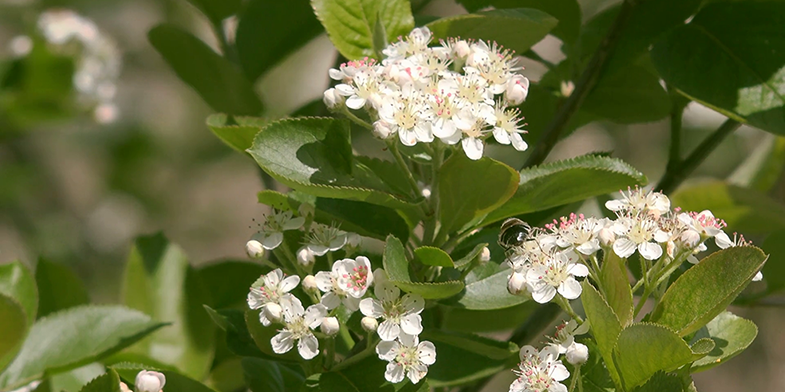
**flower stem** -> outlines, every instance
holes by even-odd
[[[366,338],[365,341],[367,345],[362,351],[354,355],[339,363],[332,368],[333,371],[337,371],[347,367],[364,359],[374,353],[375,345],[375,341],[373,333],[369,333]]]
[[[537,165],[543,162],[549,153],[558,141],[561,133],[587,97],[597,82],[614,50],[619,39],[632,14],[633,9],[638,1],[632,0],[625,0],[619,13],[609,31],[595,52],[579,79],[573,92],[559,108],[555,116],[546,129],[542,137],[533,149],[524,166],[528,167]]]
[[[574,375],[569,388],[569,392],[573,392],[575,389],[576,385],[578,385],[579,391],[582,390],[582,383],[580,370],[581,368],[579,364],[578,366],[576,366]]]
[[[672,104],[671,106],[670,121],[670,141],[669,156],[666,171],[674,171],[682,164],[681,155],[681,141],[683,112],[687,105],[690,101],[682,95],[678,93],[669,85],[668,89]]]
[[[573,310],[568,300],[561,296],[557,294],[556,298],[556,302],[561,308],[563,310],[573,319],[579,323],[577,324],[583,324],[584,320]]]
[[[439,175],[441,167],[443,163],[444,149],[440,141],[435,141],[432,153],[432,159],[430,208],[431,215],[426,217],[424,222],[423,243],[428,244],[434,244],[434,236],[437,224],[437,219],[440,206],[439,199]]]
[[[328,371],[334,366],[335,356],[335,341],[334,337],[329,337],[324,340],[325,342],[326,353],[325,354],[325,367]]]
[[[738,121],[732,119],[728,119],[715,131],[710,135],[680,164],[675,167],[669,166],[665,174],[655,188],[667,194],[676,189],[705,159],[721,142],[741,125]]]
[[[411,189],[413,194],[412,196],[414,200],[422,198],[420,189],[415,179],[411,170],[398,149],[397,141],[393,138],[387,140],[388,148],[394,158],[396,163],[403,172]],[[426,216],[430,215],[428,208],[421,204],[420,203],[421,210]]]
[[[342,108],[340,112],[353,122],[369,130],[373,130],[373,126],[364,120],[360,118],[350,111],[349,108],[344,105]]]

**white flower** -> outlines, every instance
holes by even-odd
[[[424,308],[424,300],[419,294],[406,294],[401,299],[399,289],[387,279],[386,271],[378,268],[374,273],[374,293],[377,299],[365,298],[360,303],[360,309],[363,315],[377,319],[381,317],[385,320],[379,325],[377,332],[382,340],[391,341],[397,338],[402,334],[419,335],[422,331],[422,319],[420,315]]]
[[[509,392],[568,392],[568,388],[560,382],[569,377],[569,372],[565,366],[558,360],[558,350],[552,346],[546,346],[539,352],[532,346],[526,345],[521,348],[520,355],[521,362],[518,370],[514,371],[518,377],[510,386]]]
[[[567,299],[574,299],[579,297],[582,291],[581,285],[575,280],[574,276],[583,277],[588,275],[588,268],[582,264],[576,263],[574,259],[569,256],[567,252],[561,252],[550,257],[543,263],[535,263],[526,273],[526,279],[531,291],[532,296],[535,301],[539,303],[546,303],[552,300],[557,292],[563,297]]]
[[[322,224],[314,224],[311,229],[311,231],[307,237],[307,241],[305,247],[309,249],[315,256],[323,256],[329,251],[335,251],[341,249],[347,242],[347,233],[334,226],[329,226]]]
[[[252,284],[247,300],[250,309],[262,309],[259,315],[261,323],[266,326],[270,325],[271,321],[280,318],[280,314],[276,316],[274,307],[268,309],[270,304],[274,304],[278,305],[283,298],[291,296],[288,292],[295,288],[299,284],[300,280],[299,276],[291,276],[285,277],[281,269],[276,269],[258,279]]]
[[[381,101],[381,79],[371,67],[357,72],[352,79],[352,84],[339,84],[334,87],[337,93],[347,98],[345,102],[346,106],[355,110],[364,108],[369,102],[373,108],[378,108]]]
[[[296,253],[296,258],[298,263],[305,266],[312,265],[315,261],[315,256],[313,252],[307,247],[301,247]]]
[[[280,299],[284,314],[285,328],[271,339],[271,345],[275,353],[282,354],[291,350],[294,345],[294,341],[297,341],[298,351],[301,357],[307,360],[311,359],[317,355],[319,351],[318,340],[314,335],[312,330],[320,326],[327,314],[327,310],[323,305],[319,304],[309,306],[307,310],[303,308],[301,303],[294,295]]]
[[[323,100],[326,106],[330,109],[334,109],[338,107],[344,103],[344,97],[336,91],[334,87],[324,91]]]
[[[272,214],[267,217],[260,231],[253,239],[258,240],[265,249],[272,250],[279,246],[282,242],[284,237],[282,232],[289,230],[296,230],[303,226],[306,220],[302,217],[293,217],[292,211],[281,211],[273,210]]]
[[[558,224],[557,237],[556,241],[557,245],[563,248],[573,247],[580,253],[586,255],[591,255],[600,249],[600,242],[599,233],[605,227],[607,219],[599,220],[595,218],[586,218],[582,215],[570,214],[569,218],[562,218]],[[545,228],[550,228],[548,224]],[[554,229],[556,225],[551,225]]]
[[[261,259],[264,255],[264,248],[262,244],[258,241],[254,240],[249,240],[246,244],[246,252],[249,257],[253,259]]]
[[[141,370],[137,375],[135,379],[135,385],[137,392],[158,392],[162,390],[166,382],[166,379],[163,373],[153,371]]]
[[[405,374],[415,385],[426,375],[428,370],[428,366],[434,364],[436,359],[436,352],[433,343],[426,341],[420,342],[417,336],[403,334],[395,341],[382,341],[376,346],[376,351],[380,359],[389,361],[385,373],[386,380],[392,383],[398,383],[403,381]]]
[[[571,81],[562,81],[560,85],[560,92],[563,97],[569,97],[572,93],[574,91],[575,87],[574,83]]]
[[[526,278],[524,273],[513,272],[508,279],[508,286],[507,286],[509,294],[517,295],[527,291]]]
[[[385,126],[389,129],[391,133],[397,133],[402,144],[408,146],[412,146],[419,142],[429,142],[433,141],[433,135],[431,129],[431,123],[429,119],[425,117],[425,102],[419,97],[414,92],[410,91],[412,85],[406,85],[406,91],[400,96],[388,96],[384,98],[378,113],[380,119],[376,122],[383,122]]]
[[[308,275],[303,279],[302,284],[303,289],[307,292],[316,292],[318,289],[317,283],[315,277],[312,275]]]
[[[322,322],[320,328],[323,333],[328,336],[332,336],[336,335],[339,331],[340,326],[337,317],[325,317]]]
[[[461,141],[463,149],[467,157],[473,160],[477,160],[482,158],[484,147],[483,139],[487,132],[488,120],[476,115],[469,110],[462,110],[456,118],[456,127],[462,131],[463,137]],[[450,144],[451,139],[445,141]]]
[[[657,217],[660,215],[670,211],[670,201],[667,196],[659,192],[645,191],[636,187],[635,189],[630,189],[626,192],[621,192],[622,199],[607,201],[605,204],[606,208],[615,212],[632,212],[630,213],[646,212],[650,213]]]
[[[680,222],[689,228],[682,234],[685,243],[689,245],[694,246],[702,239],[714,237],[716,242],[717,235],[724,234],[722,230],[726,225],[724,221],[717,219],[713,216],[712,212],[707,209],[699,213],[691,212],[680,213],[677,218]],[[726,236],[720,237],[717,245],[728,243],[731,241],[725,241]],[[697,234],[697,242],[695,239]]]
[[[568,362],[574,365],[585,363],[588,358],[588,348],[584,345],[575,341],[575,335],[579,335],[587,333],[589,329],[589,325],[588,320],[579,326],[575,320],[572,320],[567,323],[562,324],[556,327],[557,329],[556,335],[549,339],[552,341],[549,344],[557,349],[559,354],[566,354]]]
[[[375,318],[369,317],[366,316],[361,319],[361,325],[363,329],[369,332],[374,332],[377,330],[378,326],[378,322]]]
[[[666,242],[670,236],[659,228],[657,221],[646,215],[642,215],[633,218],[621,217],[615,223],[612,228],[615,234],[619,236],[615,241],[613,245],[614,252],[620,257],[627,258],[637,251],[647,260],[655,260],[661,257],[663,252],[662,246],[656,242]]]
[[[120,383],[120,392],[133,392],[125,383],[121,382]],[[13,391],[16,392],[23,392],[21,391]]]
[[[568,362],[573,365],[581,365],[587,362],[589,357],[589,351],[587,346],[583,344],[579,343],[575,343],[566,351],[565,356]]]
[[[348,261],[352,261],[352,266],[348,266],[349,270],[356,265],[354,260],[348,259],[337,261],[333,264],[331,271],[321,271],[316,274],[315,278],[317,287],[326,294],[321,297],[321,304],[328,309],[335,309],[343,302],[344,306],[349,310],[353,312],[358,310],[361,296],[357,297],[355,295],[354,284],[351,280],[356,279],[366,286],[362,290],[363,295],[367,286],[367,278],[370,266],[370,262],[365,269],[363,277],[356,276],[352,277],[348,276],[347,267],[343,265]],[[353,291],[351,295],[346,291]],[[346,278],[341,276],[346,274]]]
[[[527,132],[519,128],[520,112],[516,109],[508,109],[503,106],[497,105],[495,109],[495,114],[496,122],[493,129],[493,135],[497,142],[505,145],[512,144],[515,149],[519,151],[524,151],[528,148],[528,144],[522,139],[521,134]]]
[[[529,87],[529,80],[525,77],[521,75],[513,75],[507,83],[505,93],[505,99],[514,106],[520,105],[527,98]]]

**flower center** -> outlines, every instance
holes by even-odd
[[[348,280],[346,283],[346,290],[361,291],[366,288],[367,284],[367,280],[369,273],[368,267],[363,266],[358,266],[353,268],[352,273],[343,275],[343,278]]]
[[[417,350],[417,347],[410,347],[402,345],[399,350],[396,356],[395,361],[406,368],[408,368],[414,365],[419,362],[419,358]]]

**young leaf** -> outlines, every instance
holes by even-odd
[[[642,384],[659,371],[671,371],[693,360],[693,354],[689,347],[675,332],[664,326],[655,324],[641,323],[631,325],[620,332],[614,352],[615,362],[625,388],[628,390]]]
[[[600,271],[603,293],[604,296],[618,318],[622,327],[625,327],[631,323],[633,318],[633,297],[629,281],[625,260],[620,258],[614,252],[608,252],[606,256]]]
[[[0,372],[12,361],[18,352],[29,328],[25,312],[21,305],[15,299],[0,293],[0,317],[3,321],[0,325]]]
[[[409,263],[406,257],[404,246],[398,239],[393,236],[388,236],[385,247],[383,259],[384,268],[391,282],[404,291],[411,293],[418,294],[427,299],[434,299],[449,298],[460,292],[464,286],[463,282],[457,281],[435,282],[413,282],[409,273]]]
[[[66,266],[62,264],[51,262],[42,258],[37,263],[35,274],[35,278],[39,293],[39,299],[38,316],[39,318],[54,312],[80,305],[88,304],[90,299],[82,281]]]
[[[175,245],[169,243],[161,233],[155,235],[137,238],[128,258],[124,276],[122,294],[123,302],[129,307],[143,311],[158,319],[173,322],[172,326],[148,338],[131,348],[132,352],[148,355],[164,363],[175,366],[184,373],[200,379],[206,375],[212,362],[215,334],[215,328],[201,305],[210,302],[209,294],[199,275],[189,264],[183,251]],[[178,350],[160,351],[159,346],[177,346]]]
[[[262,112],[263,106],[252,85],[239,69],[227,60],[216,53],[203,42],[191,34],[173,25],[162,24],[155,27],[147,34],[151,43],[184,82],[196,90],[199,94],[214,110],[231,114],[248,115],[257,115]]]
[[[680,379],[678,376],[671,374],[667,374],[664,372],[657,372],[643,385],[633,389],[632,392],[687,392],[683,387]]]
[[[121,363],[112,365],[112,370],[113,368],[128,385],[133,385],[136,375],[143,370],[151,370],[158,371],[164,374],[166,378],[166,383],[164,389],[165,392],[218,392],[213,389],[208,387],[200,382],[195,380],[175,371],[162,369],[152,369],[144,365],[132,363]]]
[[[343,56],[350,60],[357,60],[367,57],[375,57],[373,42],[373,37],[378,15],[386,33],[386,42],[395,42],[399,36],[406,36],[414,27],[414,19],[412,15],[410,3],[405,0],[394,0],[381,2],[372,0],[311,0],[311,4],[319,20],[327,31],[328,35],[335,46]]]
[[[581,25],[581,10],[577,0],[552,0],[544,2],[540,0],[459,0],[458,2],[464,6],[470,12],[475,12],[488,6],[492,6],[496,9],[517,8],[533,8],[541,10],[554,17],[558,20],[558,24],[550,33],[559,38],[564,42],[571,45],[575,43],[579,33]]]
[[[442,325],[445,330],[460,332],[470,332],[474,333],[483,332],[491,332],[507,330],[511,330],[522,325],[527,321],[539,304],[533,301],[528,301],[521,304],[502,309],[488,310],[473,310],[462,308],[444,306],[444,317]]]
[[[411,281],[408,267],[409,265],[406,255],[403,243],[398,239],[393,236],[388,236],[386,240],[383,257],[383,265],[389,279],[395,281]]]
[[[593,155],[585,155],[567,160],[544,164],[536,167],[524,169],[520,173],[520,182],[515,195],[499,208],[493,211],[484,219],[483,224],[489,224],[513,216],[534,212],[604,194],[635,185],[643,185],[648,181],[644,175],[626,163],[616,158]]]
[[[492,211],[507,201],[515,192],[519,177],[515,170],[502,163],[486,157],[476,161],[471,160],[461,153],[455,153],[444,164],[441,169],[439,179],[440,220],[441,224],[440,230],[450,233],[460,230],[467,224]]]
[[[510,276],[511,270],[505,270],[496,273],[488,277],[467,284],[464,291],[454,298],[445,302],[445,304],[473,310],[484,310],[501,309],[515,306],[530,300],[528,296],[510,294],[507,289],[507,282]]]
[[[154,322],[146,314],[119,306],[80,306],[51,314],[39,320],[33,325],[16,358],[0,376],[0,390],[12,390],[41,377],[46,373],[52,374],[69,370],[101,359],[130,345],[166,324]]]
[[[726,248],[703,259],[684,273],[670,286],[651,315],[651,321],[673,328],[681,337],[696,331],[723,311],[747,285],[764,264],[767,258],[760,249],[750,246]]]
[[[228,117],[226,114],[220,113],[209,116],[206,121],[207,125],[216,136],[227,145],[237,151],[243,153],[252,146],[253,140],[255,136],[263,126],[249,125],[227,125]]]
[[[236,46],[239,60],[249,80],[254,81],[279,62],[320,34],[323,30],[310,5],[305,0],[287,1],[250,0],[240,14],[236,35]]]
[[[81,389],[80,392],[120,392],[120,380],[119,376],[115,370],[109,368],[108,372],[92,380]]]
[[[467,39],[494,41],[510,49],[514,50],[519,54],[523,54],[543,38],[559,23],[555,18],[540,10],[528,8],[517,8],[515,9],[501,9],[486,11],[470,14],[447,17],[431,22],[426,25],[432,32],[435,38],[459,37]]]
[[[453,261],[448,254],[439,248],[425,246],[415,249],[415,258],[423,264],[432,266],[449,267],[454,267]]]
[[[662,78],[685,95],[734,119],[776,134],[785,135],[785,99],[782,88],[785,83],[785,36],[779,33],[785,21],[785,3],[771,1],[767,2],[714,2],[707,5],[687,24],[683,24],[657,42],[652,49],[652,59]]]
[[[582,283],[583,288],[581,298],[587,318],[590,322],[591,331],[601,355],[605,363],[612,380],[617,385],[621,385],[621,380],[614,360],[613,351],[620,333],[622,329],[619,321],[613,310],[602,297],[598,291],[585,279]]]
[[[28,268],[18,261],[15,261],[11,263],[0,265],[0,293],[11,298],[21,306],[25,313],[28,326],[32,326],[35,320],[38,307],[39,298],[35,280]]]
[[[708,338],[715,342],[713,349],[704,357],[694,362],[690,370],[691,374],[709,369],[727,361],[739,354],[751,344],[757,335],[758,330],[756,325],[751,321],[737,316],[727,311],[720,314],[707,324],[705,328],[700,329],[692,340],[704,339]]]
[[[413,208],[404,196],[391,189],[366,166],[354,160],[349,139],[349,125],[347,121],[327,118],[300,118],[272,122],[256,135],[253,145],[248,151],[261,167],[279,181],[292,188],[320,197],[348,199],[362,201],[394,208]]]

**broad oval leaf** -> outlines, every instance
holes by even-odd
[[[162,321],[171,322],[171,326],[143,340],[131,348],[132,352],[149,356],[163,363],[174,366],[185,374],[200,379],[206,375],[212,362],[215,336],[215,327],[201,305],[210,302],[209,293],[196,270],[190,266],[183,251],[178,247],[169,243],[162,234],[158,234],[137,238],[128,258],[124,276],[122,296],[124,303],[129,307],[143,311]],[[162,349],[162,347],[177,347],[177,349]]]
[[[278,392],[295,391],[299,390],[305,380],[301,374],[294,371],[287,367],[272,361],[259,358],[243,358],[241,363],[245,380],[248,386],[252,392]]]
[[[622,329],[621,325],[616,315],[613,310],[595,288],[586,279],[582,283],[582,292],[581,299],[587,318],[590,322],[591,331],[601,355],[605,363],[611,378],[616,385],[621,385],[621,380],[615,362],[613,355],[613,350],[616,345],[619,335]]]
[[[252,82],[280,61],[314,38],[323,31],[319,22],[315,17],[313,9],[307,0],[281,1],[251,0],[243,9],[239,16],[235,42],[239,60],[246,74]]]
[[[407,260],[403,243],[397,238],[391,235],[387,237],[383,255],[383,263],[384,269],[387,274],[389,279],[395,281],[411,281],[409,270],[409,264]]]
[[[218,392],[213,389],[208,387],[200,382],[175,371],[163,369],[154,369],[140,364],[130,363],[120,363],[111,366],[129,386],[135,382],[136,375],[143,370],[151,370],[158,371],[164,374],[166,378],[166,383],[164,388],[165,392]]]
[[[727,223],[730,230],[741,232],[746,234],[765,233],[780,229],[785,229],[785,205],[756,190],[744,188],[718,181],[709,181],[681,187],[671,197],[673,205],[678,206],[687,211],[695,211],[710,210],[715,216],[720,217]]]
[[[505,203],[515,192],[519,177],[517,171],[502,163],[486,157],[476,161],[468,159],[463,153],[454,153],[440,169],[438,195],[440,202],[439,214],[441,225],[440,231],[450,233],[461,230],[468,224],[482,217]]]
[[[780,33],[785,20],[785,3],[769,1],[765,2],[717,2],[706,5],[690,22],[675,29],[654,45],[651,53],[655,66],[664,80],[685,95],[730,117],[773,133],[785,135],[785,97],[782,90],[785,85],[785,35]]]
[[[21,306],[25,313],[28,327],[33,325],[37,313],[39,298],[34,276],[25,265],[18,261],[15,261],[11,263],[0,265],[0,294],[3,294],[15,300]]]
[[[258,264],[245,261],[239,261],[227,260],[201,266],[196,270],[208,292],[213,306],[218,309],[229,308],[244,308],[247,306],[246,299],[251,284],[261,275],[269,271],[271,269]]]
[[[426,246],[415,249],[415,258],[423,264],[431,266],[448,267],[454,267],[454,263],[449,254],[448,254],[439,248]]]
[[[645,382],[659,371],[671,371],[693,360],[693,354],[688,345],[672,330],[662,325],[645,323],[631,325],[621,331],[614,349],[615,362],[621,376],[625,389],[629,390]]]
[[[496,273],[490,276],[467,284],[464,291],[454,298],[449,300],[445,304],[472,310],[486,310],[501,309],[515,306],[531,300],[526,295],[513,295],[508,292],[507,288],[507,284],[511,271],[505,270]]]
[[[255,136],[262,128],[263,124],[249,124],[245,125],[237,124],[229,125],[229,116],[222,113],[212,115],[207,118],[206,122],[211,131],[223,142],[230,147],[242,153],[252,146],[253,140]]]
[[[319,383],[313,390],[319,392],[403,392],[427,392],[431,390],[429,385],[430,371],[425,379],[416,384],[411,384],[408,380],[395,384],[387,382],[384,377],[386,362],[379,360],[376,355],[372,355],[349,366],[340,367],[336,370],[311,376],[306,381],[306,386],[315,381]],[[437,358],[439,350],[437,346]]]
[[[457,0],[470,12],[475,12],[485,7],[492,6],[497,9],[516,8],[534,8],[545,12],[554,17],[558,20],[558,24],[550,33],[559,38],[564,42],[569,44],[573,44],[577,38],[581,27],[581,10],[577,0],[551,0],[547,1],[535,0]]]
[[[18,352],[24,339],[29,326],[27,323],[25,311],[17,301],[6,295],[0,294],[0,319],[3,320],[0,324],[0,372],[12,361]]]
[[[691,373],[707,370],[729,360],[739,354],[751,344],[757,335],[758,329],[756,325],[751,321],[737,316],[727,311],[720,314],[707,324],[705,329],[699,330],[694,339],[701,339],[710,338],[715,344],[713,349],[704,357],[694,362],[690,370]]]
[[[701,260],[699,264],[693,266],[678,278],[668,289],[651,315],[651,321],[667,326],[673,329],[682,337],[699,329],[722,312],[749,283],[768,258],[759,248],[750,246],[726,248]]]
[[[641,66],[631,64],[601,79],[586,99],[580,110],[593,116],[612,121],[616,123],[627,124],[657,121],[669,115],[671,108],[670,98],[660,83],[660,78]]]
[[[464,283],[459,281],[433,282],[413,282],[410,276],[409,269],[409,263],[406,257],[404,247],[400,240],[391,235],[387,237],[383,258],[384,269],[388,275],[389,279],[393,283],[403,291],[420,295],[426,299],[436,299],[449,298],[460,292],[464,287]]]
[[[470,14],[447,17],[431,22],[426,25],[433,33],[435,38],[462,37],[460,38],[490,41],[495,41],[507,48],[514,50],[519,54],[523,54],[548,34],[557,25],[558,21],[550,15],[537,9],[529,8],[516,8],[514,9],[501,9],[486,11]]]
[[[463,308],[444,306],[444,317],[442,325],[444,329],[459,332],[470,332],[474,333],[483,332],[490,332],[512,330],[524,324],[540,305],[533,301],[528,301],[521,304],[503,309],[487,310],[472,310]]]
[[[428,340],[433,342],[436,348],[437,358],[436,363],[429,367],[427,377],[430,385],[435,388],[465,384],[496,374],[510,366],[516,351],[510,351],[515,345],[507,342],[495,342],[489,339],[481,338],[466,334],[454,334],[432,333],[428,335]]]
[[[204,101],[216,111],[233,114],[248,115],[257,115],[263,110],[263,106],[252,85],[239,69],[223,57],[217,54],[203,42],[191,34],[173,25],[163,24],[155,27],[147,34],[150,42],[183,81],[197,91]]]
[[[626,260],[619,257],[613,252],[607,252],[600,272],[602,284],[601,288],[605,299],[616,315],[622,327],[625,327],[631,323],[633,319],[633,297],[627,272],[626,264]]]
[[[449,344],[463,349],[469,352],[475,353],[491,359],[501,360],[508,359],[513,356],[518,356],[519,348],[514,342],[500,341],[483,337],[469,333],[448,332],[436,329],[427,329],[420,335],[422,340],[427,340],[439,343]]]
[[[92,380],[81,389],[80,392],[121,392],[120,385],[120,378],[117,372],[110,368],[108,372]]]
[[[677,376],[673,374],[668,374],[664,372],[657,372],[643,385],[635,388],[630,392],[690,392],[683,387],[681,379]]]
[[[387,42],[393,42],[400,36],[406,36],[414,27],[414,22],[409,1],[403,0],[378,1],[373,0],[311,0],[311,4],[319,20],[325,28],[332,42],[342,55],[350,60],[357,60],[366,57],[375,57],[373,42],[373,35],[377,22],[377,18],[381,18],[381,24],[384,28]]]
[[[362,201],[394,208],[414,208],[403,195],[389,188],[370,168],[353,159],[350,141],[349,125],[347,121],[328,118],[298,118],[272,122],[256,135],[253,145],[248,151],[260,166],[273,177],[287,186],[320,197],[348,199]]]
[[[101,359],[130,345],[164,325],[153,321],[143,313],[120,306],[79,306],[51,314],[37,321],[30,331],[18,355],[11,364],[0,376],[0,390],[5,391],[14,389],[41,377],[45,373],[49,374],[66,371]]]
[[[80,305],[88,304],[90,300],[88,293],[81,279],[69,268],[65,265],[59,263],[51,262],[45,259],[40,259],[36,266],[35,277],[39,293],[39,302],[38,317],[42,317],[54,312]]]
[[[559,161],[525,169],[520,172],[520,181],[516,194],[503,205],[489,214],[482,223],[489,224],[509,217],[543,210],[615,191],[635,185],[643,185],[648,182],[644,175],[620,159],[595,155],[585,155],[567,160]]]

